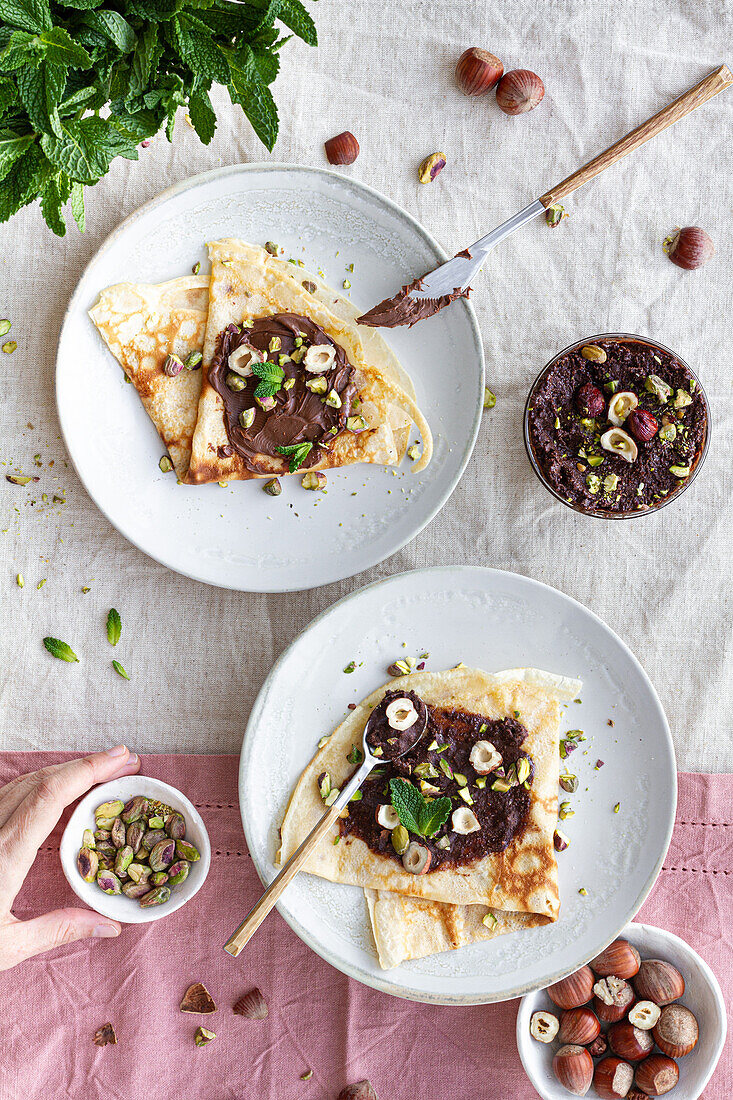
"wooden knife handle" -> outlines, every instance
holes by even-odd
[[[540,201],[546,208],[557,202],[659,133],[679,120],[723,90],[733,85],[733,75],[728,67],[724,64],[642,124],[608,148],[540,197]]]
[[[251,910],[242,923],[224,946],[225,950],[234,957],[238,956],[264,919],[275,905],[290,882],[302,868],[314,848],[329,831],[338,819],[341,809],[338,805],[334,804],[322,817],[300,846],[287,862],[260,899]]]

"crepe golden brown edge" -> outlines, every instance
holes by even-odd
[[[392,687],[414,691],[430,705],[472,711],[496,719],[519,712],[528,734],[522,747],[532,756],[535,770],[529,814],[524,827],[503,853],[492,853],[466,867],[439,870],[420,876],[411,875],[393,860],[372,851],[359,837],[343,836],[337,845],[325,838],[304,869],[329,880],[362,886],[365,893],[380,964],[385,969],[401,962],[554,921],[560,910],[553,836],[557,818],[560,704],[578,696],[580,681],[534,669],[513,669],[491,675],[479,669],[460,668],[441,672],[416,673],[384,685],[351,712],[307,766],[293,792],[282,826],[278,862],[286,861],[323,812],[316,776],[327,770],[335,786],[341,785],[354,768],[345,759],[353,744],[360,745],[363,730],[371,710]],[[496,926],[483,925],[483,919],[490,911],[496,916]]]
[[[281,313],[293,313],[307,316],[321,327],[344,350],[355,371],[354,380],[369,429],[358,433],[344,432],[335,437],[328,450],[308,469],[323,470],[363,462],[393,465],[401,461],[411,420],[423,438],[422,454],[412,468],[415,472],[426,466],[432,454],[432,435],[412,395],[404,389],[390,357],[383,356],[383,341],[374,341],[371,334],[362,334],[336,293],[312,279],[316,292],[306,289],[302,283],[310,281],[305,270],[270,255],[265,249],[238,240],[228,239],[208,244],[211,263],[208,322],[204,347],[204,374],[187,481],[193,484],[288,474],[288,462],[283,456],[257,455],[258,473],[248,470],[240,454],[222,455],[219,450],[228,444],[223,401],[206,379],[219,334],[231,323],[240,324],[244,319]]]

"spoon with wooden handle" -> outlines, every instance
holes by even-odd
[[[722,65],[696,85],[509,219],[450,260],[420,278],[391,298],[385,300],[357,319],[359,323],[376,327],[392,327],[412,324],[435,313],[457,298],[465,296],[490,251],[512,233],[615,163],[716,95],[733,84],[733,75],[727,65]]]
[[[262,896],[224,946],[224,950],[234,957],[238,955],[277,902],[290,882],[304,866],[314,849],[330,831],[337,821],[340,814],[375,766],[404,755],[413,749],[423,735],[427,726],[428,711],[426,706],[413,692],[405,693],[390,691],[372,712],[365,726],[362,739],[363,763],[334,799],[327,810],[286,863]],[[379,743],[370,745],[368,739]]]

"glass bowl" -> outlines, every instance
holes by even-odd
[[[523,425],[524,443],[531,466],[544,487],[559,501],[572,510],[583,515],[610,520],[637,518],[657,511],[679,498],[689,487],[698,475],[708,451],[711,432],[710,408],[707,396],[698,376],[681,357],[659,342],[641,336],[625,333],[602,333],[576,341],[555,355],[537,376],[529,392],[524,410]],[[599,508],[591,508],[568,501],[549,483],[535,452],[530,433],[529,411],[540,384],[556,363],[566,355],[588,344],[596,344],[604,341],[637,342],[667,354],[689,372],[691,378],[695,380],[698,392],[703,400],[706,413],[705,436],[690,473],[680,486],[656,504],[638,510],[623,512],[614,512]]]

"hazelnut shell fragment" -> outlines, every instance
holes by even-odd
[[[544,97],[545,91],[544,84],[538,75],[528,69],[519,69],[506,72],[497,85],[496,96],[497,104],[504,113],[512,116],[530,111],[536,107]]]
[[[593,993],[594,975],[588,966],[584,966],[579,970],[548,987],[547,992],[554,1004],[563,1009],[570,1009],[579,1007],[586,1004],[591,1000]]]
[[[116,1045],[118,1040],[113,1026],[109,1021],[100,1027],[94,1034],[93,1039],[94,1044],[101,1047],[110,1044]]]
[[[672,1090],[677,1085],[679,1078],[679,1068],[674,1060],[663,1054],[654,1053],[639,1066],[636,1071],[635,1086],[651,1097],[656,1097],[664,1095]]]
[[[582,1046],[574,1045],[564,1045],[558,1050],[553,1059],[552,1066],[555,1077],[564,1088],[573,1095],[580,1096],[585,1096],[589,1090],[593,1079],[593,1061],[590,1055]]]
[[[640,969],[641,959],[639,953],[628,941],[618,938],[588,964],[598,977],[614,976],[621,979],[629,979],[636,975]]]
[[[211,995],[202,982],[198,982],[191,985],[186,991],[180,1005],[181,1011],[194,1013],[205,1014],[216,1012],[217,1007]]]
[[[653,1026],[653,1037],[661,1051],[666,1055],[675,1059],[686,1056],[693,1050],[697,1043],[699,1035],[699,1029],[697,1020],[694,1014],[683,1005],[671,1004],[662,1008],[658,1022]]]
[[[455,72],[457,83],[465,95],[476,96],[484,94],[493,88],[504,74],[504,67],[501,61],[493,54],[483,49],[476,47],[471,47],[463,52],[458,61]]]
[[[254,988],[246,994],[239,998],[233,1007],[234,1013],[251,1020],[260,1020],[265,1019],[268,1015],[268,1008],[264,998],[259,988]]]
[[[685,990],[685,982],[680,972],[671,964],[663,960],[650,959],[642,962],[638,973],[634,978],[633,984],[638,998],[652,1001],[660,1006],[664,1006],[682,997]]]
[[[627,981],[611,976],[600,980],[594,987],[594,996],[592,1006],[594,1012],[602,1022],[611,1023],[619,1021],[626,1015],[636,999],[633,987]]]
[[[358,141],[350,131],[345,131],[326,141],[324,146],[327,158],[331,165],[350,165],[357,159],[360,150]]]
[[[712,239],[706,231],[699,227],[691,226],[679,229],[664,241],[664,247],[670,260],[679,267],[688,270],[693,270],[705,264],[713,255],[715,251]]]

